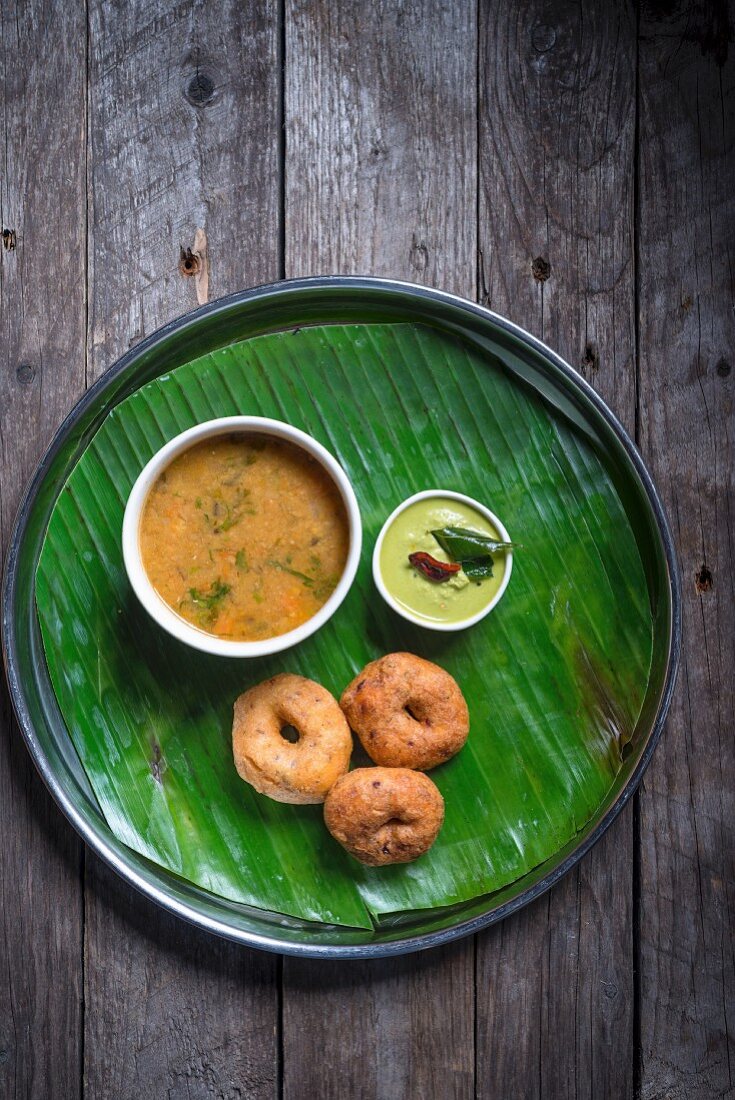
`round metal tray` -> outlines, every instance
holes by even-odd
[[[471,933],[500,920],[546,891],[590,850],[635,791],[658,741],[672,695],[680,649],[681,605],[677,565],[671,535],[658,494],[634,444],[607,406],[580,375],[545,345],[502,317],[459,297],[407,283],[363,277],[323,277],[267,285],[217,300],[162,327],[123,356],[84,396],[61,425],[27,489],[18,514],[6,564],[2,601],[3,652],[11,697],[27,746],[51,794],[85,841],[127,881],[170,911],[215,933],[258,948],[311,957],[375,957],[428,948]],[[500,356],[506,367],[576,423],[604,454],[637,539],[647,577],[653,620],[653,653],[651,673],[641,715],[616,782],[597,813],[572,842],[532,872],[493,895],[478,898],[457,907],[401,918],[373,933],[308,923],[225,900],[181,879],[130,850],[111,833],[100,812],[63,723],[49,679],[35,607],[34,580],[43,538],[53,506],[66,478],[110,409],[147,381],[213,349],[253,336],[307,324],[405,322],[428,324]]]

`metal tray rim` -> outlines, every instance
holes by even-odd
[[[660,737],[676,683],[681,647],[681,597],[678,562],[670,528],[659,494],[632,439],[612,411],[585,379],[553,350],[519,326],[483,306],[447,292],[404,281],[367,276],[318,276],[270,283],[222,297],[166,323],[126,352],[87,390],[60,425],[23,494],[11,536],[2,583],[2,645],[4,665],[14,711],[29,752],[49,792],[78,833],[93,850],[122,877],[150,899],[189,922],[214,933],[258,949],[302,957],[355,959],[391,956],[430,948],[469,935],[502,919],[544,894],[592,848],[628,802],[639,784]],[[225,921],[214,919],[170,895],[165,886],[153,884],[137,872],[117,851],[102,830],[90,823],[64,791],[37,736],[19,673],[15,624],[17,572],[20,550],[34,505],[48,468],[71,430],[95,400],[123,371],[173,332],[198,324],[201,320],[243,302],[305,290],[334,288],[367,292],[371,290],[394,291],[449,305],[497,326],[531,348],[579,389],[615,434],[633,466],[653,512],[665,557],[671,604],[665,680],[648,738],[637,764],[621,792],[589,833],[548,874],[512,899],[498,905],[489,898],[487,911],[440,929],[408,937],[356,944],[297,942],[231,926]]]

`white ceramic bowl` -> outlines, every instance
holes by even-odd
[[[122,531],[122,544],[124,563],[132,588],[145,609],[160,626],[179,640],[201,651],[228,657],[259,657],[278,652],[302,642],[327,622],[347,595],[358,567],[362,542],[362,525],[357,499],[345,472],[332,455],[317,441],[302,431],[280,421],[256,416],[230,416],[201,423],[173,438],[147,463],[134,484],[126,505]],[[218,638],[199,629],[176,614],[158,594],[150,581],[142,563],[139,544],[139,529],[142,510],[149,491],[160,474],[176,456],[203,439],[238,432],[266,435],[287,441],[300,447],[323,466],[339,490],[347,512],[349,527],[349,548],[344,571],[333,593],[316,614],[298,627],[284,634],[257,641],[234,641]]]
[[[392,596],[384,584],[380,570],[380,555],[386,532],[398,515],[415,502],[431,498],[440,498],[454,500],[469,505],[486,518],[494,527],[503,541],[510,542],[511,539],[505,527],[496,515],[484,505],[470,497],[456,492],[436,489],[417,493],[403,501],[389,516],[385,522],[376,541],[372,562],[373,576],[376,587],[387,604],[398,614],[408,621],[427,629],[446,632],[462,630],[475,624],[485,617],[500,601],[509,583],[513,562],[513,551],[508,549],[505,553],[505,571],[499,588],[488,604],[472,616],[458,622],[442,622],[426,619],[414,614]]]

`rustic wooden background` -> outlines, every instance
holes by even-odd
[[[684,587],[685,652],[671,719],[637,798],[581,866],[538,903],[475,939],[398,961],[325,965],[247,951],[191,930],[134,893],[88,853],[44,791],[22,743],[3,690],[0,699],[0,1097],[136,1099],[541,1098],[681,1100],[735,1096],[734,853],[733,404],[735,217],[735,35],[727,0],[526,0],[3,0],[1,33],[4,140],[1,144],[0,515],[4,548],[24,484],[60,420],[82,393],[126,348],[206,295],[204,240],[210,297],[281,277],[333,272],[389,274],[476,297],[544,338],[589,379],[635,436],[664,497],[678,544]]]

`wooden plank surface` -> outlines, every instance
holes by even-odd
[[[286,55],[285,270],[288,277],[333,273],[370,274],[404,278],[474,297],[476,254],[476,25],[472,5],[454,5],[441,0],[342,0],[338,5],[312,0],[286,0]]]
[[[277,0],[257,0],[244,5],[235,0],[215,5],[193,4],[187,0],[138,1],[120,6],[110,0],[90,0],[89,133],[90,272],[89,327],[90,382],[145,334],[196,305],[201,298],[201,281],[180,271],[195,272],[199,258],[187,262],[186,251],[195,249],[196,229],[205,230],[208,255],[208,294],[211,299],[279,276],[279,224],[280,62]]]
[[[85,929],[86,954],[85,1009],[85,1095],[90,1100],[150,1097],[177,1100],[209,1100],[213,1097],[236,1097],[240,1100],[270,1100],[277,1095],[277,960],[272,955],[243,949],[169,916],[131,890],[108,868],[89,856]]]
[[[289,0],[286,5],[286,202],[285,269],[288,277],[329,272],[383,274],[424,282],[473,297],[475,275],[476,145],[475,64],[476,28],[471,5],[351,0],[337,5]],[[283,960],[283,1097],[288,1100],[305,1097],[334,1098],[465,1098],[474,1095],[473,946],[471,941],[424,956],[351,964]]]
[[[1,74],[0,211],[3,233],[0,258],[0,541],[4,557],[21,492],[56,426],[84,387],[85,237],[84,173],[85,63],[84,5],[70,1],[60,6],[47,2],[3,12],[0,33]],[[45,791],[13,720],[4,677],[0,692],[0,1097],[43,1096],[52,1081],[57,1096],[78,1097],[81,1091],[81,947],[82,937],[81,844]],[[58,51],[57,42],[70,44]]]
[[[275,0],[207,6],[179,2],[116,4],[98,0],[90,4],[89,137],[90,161],[90,380],[100,374],[127,346],[203,298],[203,230],[208,256],[208,291],[212,297],[276,277],[279,269],[279,39]],[[95,1100],[166,1096],[171,1100],[215,1097],[274,1097],[277,1077],[278,963],[275,957],[247,951],[193,930],[142,899],[90,856],[88,860],[85,942],[85,1094]]]
[[[0,146],[0,332],[0,528],[3,552],[24,481],[59,421],[84,387],[144,334],[204,299],[285,274],[364,272],[402,277],[481,299],[544,338],[578,367],[639,439],[672,517],[684,577],[685,659],[670,722],[641,792],[638,853],[630,810],[551,895],[475,940],[400,960],[330,965],[247,952],[197,932],[138,897],[88,853],[82,884],[82,848],[42,788],[11,718],[4,684],[0,698],[0,1098],[253,1097],[271,1098],[618,1097],[677,1100],[735,1096],[734,836],[732,493],[735,219],[732,184],[735,98],[733,4],[676,1],[579,5],[563,0],[458,4],[442,0],[226,0],[219,6],[187,0],[64,2],[0,0],[4,139]]]
[[[512,5],[482,2],[480,26],[480,289],[486,303],[542,338],[588,378],[632,433],[635,421],[635,324],[633,223],[636,29],[632,5],[572,5],[563,0],[529,0],[520,12]],[[633,865],[632,812],[627,810],[588,857],[551,894],[478,939],[477,996],[478,1097],[623,1097],[632,1095],[634,1030],[632,869]]]
[[[733,188],[733,143],[735,139],[735,57],[732,4],[691,5],[683,3],[643,5],[640,45],[640,174],[639,178],[641,427],[643,449],[668,509],[679,551],[683,585],[684,655],[676,696],[661,745],[646,776],[641,795],[641,1095],[648,1100],[694,1100],[735,1095],[735,767],[734,719],[735,611],[733,516],[735,353],[735,192]]]

